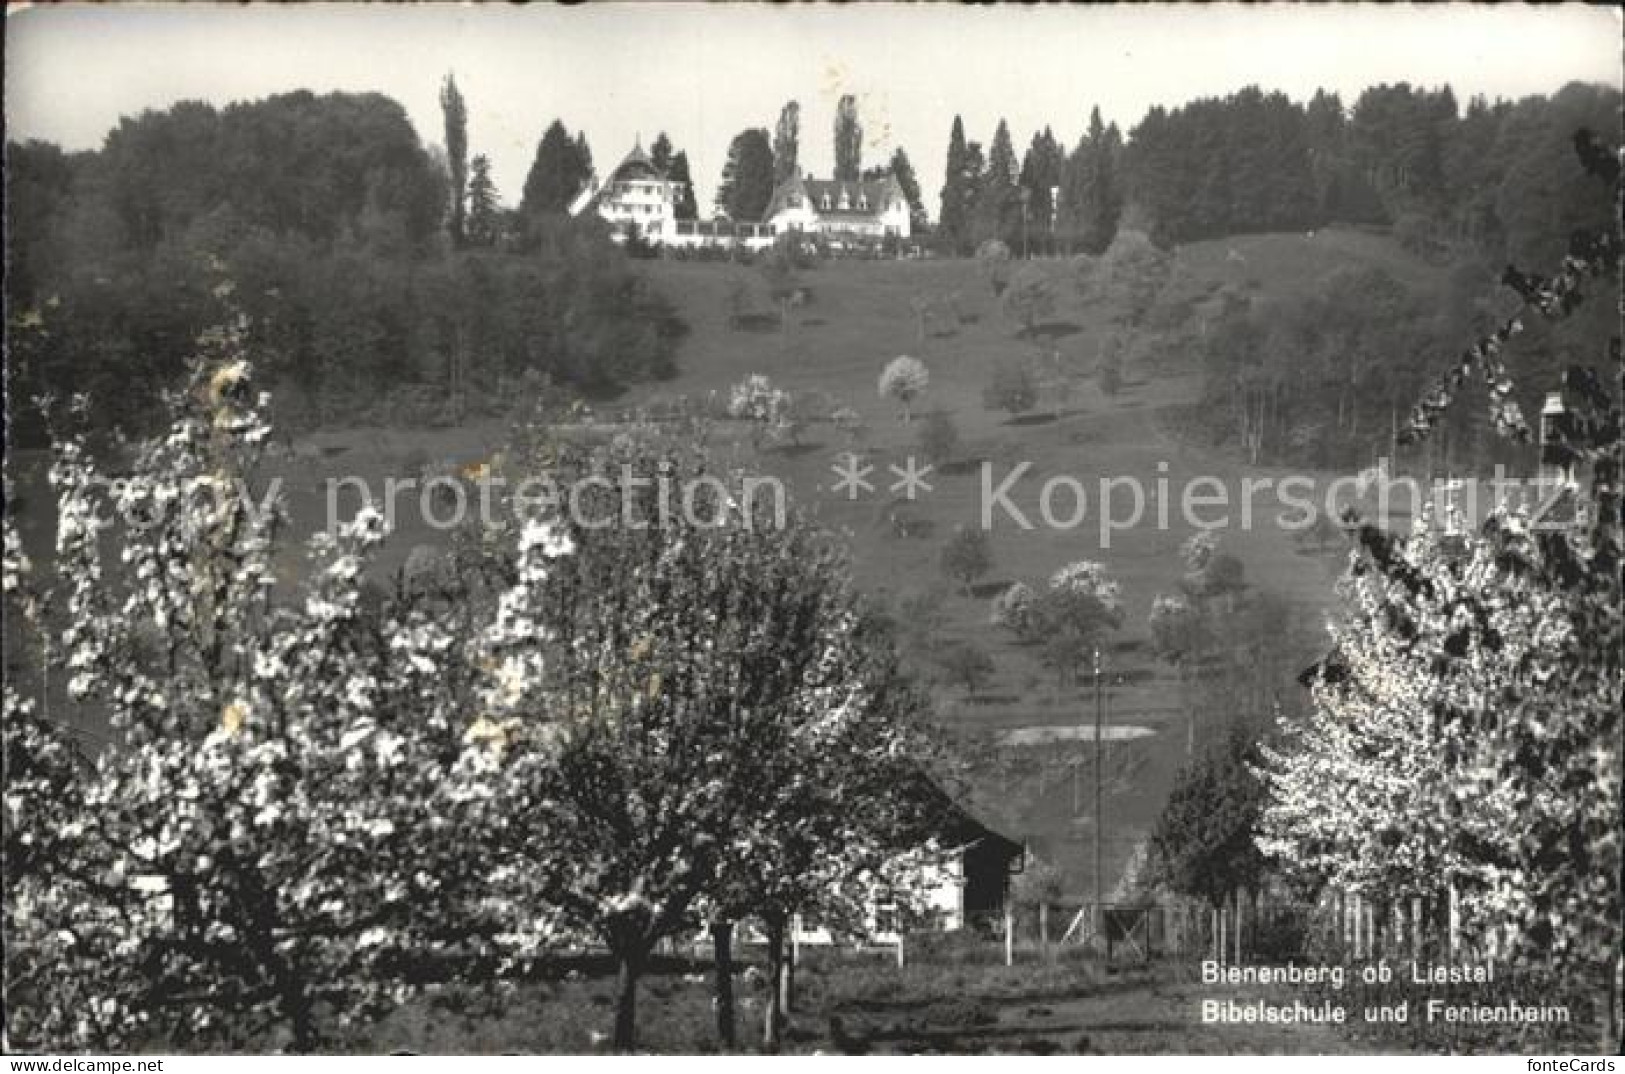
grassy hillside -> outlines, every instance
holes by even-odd
[[[812,427],[798,450],[767,450],[751,461],[781,478],[829,524],[849,534],[857,578],[871,593],[894,602],[941,590],[944,638],[971,640],[991,652],[998,667],[993,681],[972,700],[958,687],[937,687],[937,716],[952,726],[983,730],[1093,722],[1093,700],[1088,690],[1059,695],[1033,653],[988,624],[989,598],[1013,580],[1037,582],[1077,558],[1103,560],[1122,585],[1127,614],[1108,661],[1110,722],[1154,733],[1109,749],[1108,886],[1155,816],[1185,752],[1185,700],[1172,671],[1149,654],[1146,618],[1155,594],[1173,591],[1181,572],[1178,548],[1193,532],[1174,501],[1163,529],[1148,508],[1145,524],[1102,545],[1094,500],[1100,477],[1129,476],[1143,480],[1150,495],[1161,478],[1176,498],[1186,479],[1209,474],[1237,494],[1242,477],[1280,479],[1286,472],[1255,469],[1180,442],[1164,421],[1197,397],[1196,355],[1157,351],[1126,370],[1125,387],[1114,400],[1102,396],[1091,375],[1112,313],[1063,282],[1060,302],[1033,342],[1019,337],[974,262],[837,262],[801,274],[812,301],[792,316],[791,329],[737,330],[729,326],[729,293],[735,279],[760,288],[751,269],[711,264],[656,262],[648,270],[679,305],[693,330],[679,358],[679,379],[638,393],[633,402],[720,392],[753,372],[792,392],[820,391],[862,413],[877,484],[887,477],[886,465],[918,452],[919,417],[906,426],[876,388],[882,365],[896,354],[914,354],[928,366],[932,384],[916,412],[945,411],[961,434],[960,466],[928,477],[934,488],[910,507],[931,532],[922,538],[896,538],[885,523],[886,487],[853,501],[835,488],[831,465],[847,440],[829,424]],[[1265,300],[1300,293],[1348,265],[1377,264],[1421,288],[1433,286],[1434,274],[1384,237],[1345,229],[1306,234],[1248,236],[1180,248],[1166,297],[1195,304],[1225,285],[1237,285]],[[983,788],[992,818],[1060,863],[1076,891],[1091,890],[1090,763],[1081,745],[1042,746],[1046,766],[1006,766]],[[1266,492],[1248,529],[1234,516],[1222,540],[1244,562],[1250,583],[1293,601],[1308,626],[1281,646],[1313,649],[1340,556],[1305,556],[1275,522],[1279,507]],[[959,594],[938,568],[941,545],[956,524],[978,525],[983,493],[979,462],[991,464],[995,485],[1023,461],[1033,464],[1011,495],[1037,527],[1027,532],[999,514],[991,531],[995,567],[969,597]],[[1024,361],[1053,348],[1075,385],[1056,420],[1041,412],[1016,419],[983,406],[982,391],[998,363]],[[1076,530],[1050,530],[1038,517],[1039,489],[1052,474],[1075,477],[1090,495],[1088,514]],[[921,341],[910,301],[916,295],[958,292],[968,324],[934,326]],[[1066,775],[1067,750],[1086,762],[1081,785]],[[1067,262],[1045,262],[1058,279],[1071,280]],[[1073,818],[1074,793],[1081,789],[1085,816]],[[742,436],[733,450],[754,455]],[[1071,500],[1061,497],[1057,514],[1068,514]],[[1131,510],[1126,489],[1117,512]]]
[[[743,266],[659,260],[645,269],[690,324],[674,380],[637,389],[616,404],[635,407],[681,396],[704,399],[757,372],[793,393],[820,392],[862,414],[876,491],[854,501],[833,488],[832,464],[848,445],[842,433],[827,423],[811,425],[797,448],[754,451],[747,430],[726,421],[717,432],[722,451],[784,479],[798,501],[848,536],[859,585],[892,606],[940,590],[941,639],[974,641],[993,655],[997,672],[975,699],[953,685],[934,688],[935,716],[947,726],[980,733],[1093,724],[1091,691],[1059,692],[1032,652],[988,624],[989,598],[1015,579],[1041,584],[1055,569],[1078,559],[1103,560],[1122,587],[1126,618],[1108,653],[1109,721],[1149,733],[1109,746],[1107,886],[1146,833],[1186,752],[1186,692],[1149,650],[1146,618],[1155,594],[1174,591],[1182,569],[1178,548],[1194,531],[1172,503],[1165,528],[1149,507],[1144,524],[1101,545],[1095,496],[1101,477],[1138,477],[1151,492],[1161,480],[1176,495],[1190,477],[1212,476],[1236,493],[1242,478],[1281,478],[1285,472],[1253,469],[1180,440],[1169,419],[1196,400],[1200,379],[1196,355],[1143,339],[1117,398],[1102,396],[1092,375],[1113,312],[1077,293],[1066,261],[1041,262],[1061,280],[1060,301],[1033,341],[1019,338],[974,261],[833,262],[800,274],[811,297],[781,333],[758,271]],[[1433,286],[1433,273],[1383,237],[1345,229],[1314,234],[1248,236],[1179,249],[1166,297],[1199,312],[1201,300],[1230,284],[1265,299],[1302,291],[1349,264],[1378,264],[1419,287]],[[1016,763],[988,764],[980,791],[989,820],[1060,865],[1075,893],[1092,891],[1092,760],[1081,742],[1025,747]],[[330,476],[354,475],[381,489],[383,477],[411,474],[425,457],[469,464],[488,456],[506,436],[501,422],[442,429],[361,429],[312,435],[278,466],[296,534],[309,533],[325,519],[325,483]],[[1313,650],[1339,556],[1303,554],[1277,524],[1273,494],[1262,494],[1250,528],[1233,517],[1223,545],[1243,561],[1252,586],[1288,598],[1309,624],[1281,640],[1282,653]],[[979,524],[983,464],[991,465],[996,484],[1023,462],[1032,464],[1011,495],[1036,526],[1025,531],[1000,514],[991,531],[995,566],[967,597],[939,571],[940,547],[956,525]],[[927,534],[897,538],[887,524],[889,465],[917,453],[921,414],[947,412],[960,435],[959,465],[926,477],[933,489],[908,507]],[[984,406],[981,395],[995,367],[1054,351],[1074,388],[1054,417],[1043,398],[1037,414],[1015,419]],[[906,352],[926,362],[932,382],[910,425],[876,391],[884,362]],[[1051,530],[1038,517],[1039,488],[1056,474],[1075,478],[1089,494],[1087,515],[1076,530]],[[398,569],[415,546],[443,539],[404,503],[380,570]],[[958,293],[959,323],[937,317],[921,340],[911,298]],[[26,500],[46,503],[41,453],[18,453],[11,470]],[[46,511],[26,510],[18,512],[28,546],[43,553],[51,541]],[[753,328],[732,328],[730,294],[738,280],[755,291]],[[286,575],[299,573],[298,558],[290,552]],[[1067,766],[1082,761],[1081,779]]]

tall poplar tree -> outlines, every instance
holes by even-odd
[[[859,119],[856,98],[848,93],[839,100],[834,127],[834,151],[835,165],[834,178],[838,181],[857,182],[861,175],[862,129]]]
[[[775,130],[772,143],[775,181],[782,183],[799,171],[799,131],[800,107],[797,101],[792,100],[783,105]]]
[[[445,145],[451,184],[450,197],[450,233],[454,245],[462,245],[465,240],[465,226],[467,202],[468,158],[467,121],[466,105],[452,75],[448,74],[443,82],[440,99],[443,114]]]

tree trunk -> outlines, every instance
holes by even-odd
[[[733,923],[724,921],[711,923],[710,930],[714,948],[716,1021],[716,1029],[719,1046],[725,1050],[732,1050],[736,1045],[732,955],[731,946]]]
[[[1187,713],[1187,758],[1194,758],[1196,716],[1196,710],[1188,689],[1189,677],[1185,663],[1181,661],[1178,666],[1181,691],[1181,698]]]
[[[783,918],[768,917],[764,920],[767,943],[767,994],[765,1008],[764,1035],[764,1049],[770,1053],[776,1053],[780,1047],[783,1031],[783,1010],[781,1005],[780,984],[783,971],[783,949],[785,926]]]
[[[638,979],[642,968],[642,958],[628,952],[620,955],[618,961],[617,994],[616,1016],[613,1043],[616,1051],[622,1053],[631,1052],[635,1046],[636,991]]]
[[[795,978],[799,956],[799,944],[796,938],[797,928],[796,918],[792,917],[790,924],[790,938],[786,945],[780,993],[782,1009],[787,1017],[793,1009],[795,998]]]

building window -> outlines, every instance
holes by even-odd
[[[822,206],[823,210],[828,211],[831,207],[831,200],[828,194],[826,192],[822,198]]]
[[[869,207],[869,203],[866,194],[860,193],[858,205],[860,210],[867,211]]]

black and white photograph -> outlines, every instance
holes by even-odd
[[[9,3],[4,22],[3,1046],[6,1070],[148,1072],[456,1056],[533,1067],[537,1056],[1296,1056],[1513,1057],[1526,1070],[1612,1071],[1622,1043],[1623,696],[1622,11],[1611,5],[720,3]]]

